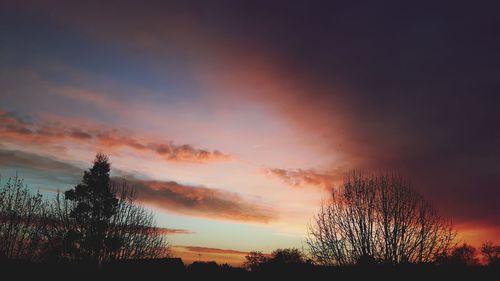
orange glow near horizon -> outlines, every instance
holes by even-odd
[[[219,249],[214,248],[183,246],[172,246],[172,256],[176,257],[180,257],[186,265],[190,264],[197,261],[207,262],[214,261],[220,264],[226,263],[232,266],[241,267],[245,261],[245,256],[249,253],[231,250]]]

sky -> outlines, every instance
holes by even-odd
[[[215,260],[239,265],[248,251],[255,250],[266,252],[285,247],[303,248],[309,222],[332,187],[339,186],[344,176],[354,170],[369,173],[396,172],[411,179],[416,189],[456,226],[463,241],[477,245],[486,239],[500,244],[500,113],[500,20],[496,1],[461,3],[454,1],[264,1],[1,1],[0,8],[0,173],[3,181],[17,173],[31,188],[49,196],[76,185],[98,151],[108,154],[112,164],[112,176],[137,188],[139,203],[154,211],[159,225],[167,229],[173,250],[186,260]]]

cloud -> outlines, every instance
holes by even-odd
[[[249,201],[244,199],[241,195],[223,190],[219,189],[208,188],[201,186],[184,185],[173,181],[164,181],[140,180],[129,176],[122,178],[115,178],[116,181],[124,180],[132,186],[137,192],[138,200],[147,204],[151,204],[170,211],[194,216],[238,221],[266,223],[276,218],[271,209]]]
[[[88,140],[92,139],[92,135],[87,132],[84,131],[79,129],[74,128],[69,132],[69,136],[73,138],[84,140]]]
[[[199,253],[206,253],[225,254],[248,255],[248,252],[234,250],[205,247],[195,246],[175,246],[177,247],[181,247],[189,251]]]
[[[500,138],[498,106],[500,102],[498,76],[500,63],[497,7],[487,7],[492,3],[456,4],[451,10],[448,3],[414,3],[402,5],[399,1],[389,1],[384,5],[375,2],[359,3],[341,3],[332,1],[324,5],[305,5],[301,3],[263,2],[225,3],[216,4],[196,1],[188,5],[162,2],[140,6],[125,2],[118,9],[112,4],[96,5],[90,2],[63,4],[59,3],[39,4],[30,8],[25,4],[14,4],[43,15],[50,14],[50,19],[74,26],[95,37],[134,50],[144,50],[161,58],[168,53],[200,62],[197,68],[202,70],[203,86],[210,85],[223,102],[232,97],[240,103],[246,100],[256,101],[266,105],[297,129],[311,147],[351,168],[366,170],[397,170],[413,179],[420,191],[449,216],[463,221],[487,219],[491,224],[498,226],[500,210],[498,205],[500,178],[498,163],[500,156]],[[18,128],[17,135],[29,135],[29,131]],[[89,13],[94,20],[88,22]]]
[[[52,158],[31,153],[13,150],[8,150],[0,149],[0,169],[14,169],[19,172],[19,177],[33,177],[57,183],[70,184],[75,184],[80,180],[83,174],[83,170],[75,165]],[[50,190],[47,188],[41,188],[44,190]]]
[[[488,4],[458,5],[452,11],[444,4],[432,5],[421,3],[401,6],[397,1],[391,1],[383,7],[375,3],[355,4],[340,4],[331,2],[331,6],[273,3],[262,4],[254,1],[239,5],[209,5],[199,3],[193,8],[175,9],[158,4],[154,12],[138,9],[135,20],[143,25],[123,21],[132,8],[126,7],[113,18],[128,27],[114,23],[98,30],[81,17],[68,20],[100,38],[108,38],[128,46],[135,40],[128,38],[130,27],[139,35],[141,30],[154,38],[155,44],[143,46],[150,51],[159,53],[177,46],[200,63],[202,83],[211,87],[223,103],[232,98],[238,102],[255,101],[265,105],[291,124],[310,147],[325,155],[331,155],[333,168],[338,164],[354,169],[366,171],[396,170],[415,181],[416,187],[446,215],[462,221],[487,219],[498,226],[500,209],[496,199],[499,195],[500,173],[497,167],[500,156],[500,117],[498,110],[500,87],[495,73],[499,73],[500,58],[498,51],[500,44],[495,33],[499,24],[496,9]],[[184,23],[191,32],[177,36],[173,30],[161,31],[162,26],[177,26],[171,22]],[[199,10],[210,11],[205,18],[196,17]],[[176,17],[165,17],[164,12],[171,12]],[[102,12],[101,23],[108,21]],[[469,24],[463,25],[465,14]]]
[[[334,186],[342,181],[344,175],[337,171],[321,172],[314,170],[295,169],[295,170],[284,169],[274,168],[268,168],[263,170],[267,174],[277,177],[290,186],[295,187],[302,187],[311,186],[321,188],[327,190],[331,190]]]
[[[112,178],[116,181],[127,181],[137,192],[138,200],[147,204],[151,204],[163,209],[196,217],[205,217],[217,219],[266,223],[275,218],[271,210],[260,205],[246,200],[238,194],[218,189],[212,189],[201,186],[184,185],[173,181],[140,180],[130,176]],[[33,176],[47,184],[69,184],[73,185],[80,181],[83,174],[83,169],[73,164],[48,157],[26,152],[0,149],[0,169],[15,169],[20,171],[22,177],[26,177],[31,181]],[[40,191],[56,192],[57,188],[47,187],[41,187]],[[165,230],[171,233],[188,233],[182,230]]]
[[[174,256],[179,256],[186,264],[190,264],[196,261],[215,261],[220,264],[226,263],[230,264],[234,266],[241,266],[245,261],[245,256],[249,254],[247,252],[227,249],[214,248],[210,247],[192,246],[187,246],[175,245],[171,247]]]
[[[195,232],[186,229],[182,229],[164,228],[156,228],[156,230],[163,234],[168,235],[172,235],[189,234],[195,234]]]
[[[98,107],[104,110],[111,111],[117,114],[122,113],[122,114],[128,111],[127,105],[123,103],[105,96],[93,91],[82,89],[76,87],[66,86],[54,88],[52,92],[57,95],[63,97],[71,99]]]
[[[95,150],[104,149],[118,149],[127,148],[139,152],[149,152],[167,161],[178,162],[186,162],[205,163],[219,161],[227,161],[233,158],[229,155],[216,150],[209,150],[197,148],[187,144],[176,144],[172,141],[162,141],[154,138],[146,139],[139,139],[117,129],[99,129],[91,127],[87,128],[83,127],[73,127],[61,122],[46,122],[28,123],[17,117],[16,113],[0,112],[0,136],[5,141],[34,143],[39,145],[56,144],[68,141],[82,145],[91,145]]]

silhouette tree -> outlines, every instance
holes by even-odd
[[[451,223],[440,217],[434,208],[419,195],[408,181],[401,177],[392,175],[370,176],[361,175],[354,172],[345,179],[342,187],[337,190],[332,189],[332,198],[323,204],[309,227],[309,234],[306,242],[313,257],[319,264],[328,265],[347,265],[365,262],[369,260],[391,264],[431,262],[439,255],[447,251],[455,236]]]
[[[293,248],[287,248],[283,249],[278,249],[272,252],[268,262],[269,263],[280,265],[293,265],[304,264],[309,262],[305,256],[299,249]]]
[[[0,257],[15,259],[20,259],[35,260],[39,259],[39,249],[44,241],[43,234],[44,225],[41,220],[45,213],[45,210],[41,194],[32,194],[26,185],[24,185],[22,179],[16,177],[8,180],[4,186],[0,188]]]
[[[79,258],[90,263],[98,264],[102,262],[106,251],[113,251],[120,247],[119,242],[114,238],[107,235],[111,217],[116,214],[116,208],[118,204],[118,200],[112,192],[110,176],[110,164],[107,156],[101,153],[97,154],[92,167],[86,172],[85,170],[82,182],[72,189],[65,192],[65,199],[76,203],[69,216],[76,221],[77,229],[69,229],[67,238],[71,238],[71,244],[76,246]]]
[[[277,249],[273,251],[270,255],[266,255],[259,251],[254,251],[250,252],[246,257],[245,255],[246,260],[243,265],[244,268],[253,272],[265,270],[282,270],[286,268],[291,269],[303,269],[303,265],[312,265],[312,261],[308,259],[303,252],[298,249],[294,248],[287,248],[283,249]]]
[[[477,249],[474,247],[465,243],[461,245],[454,247],[449,254],[442,255],[437,262],[442,265],[465,266],[472,266],[479,265],[479,261],[477,257]]]
[[[58,195],[54,203],[50,205],[50,215],[46,216],[46,223],[52,225],[47,231],[47,237],[50,237],[49,242],[44,252],[49,259],[84,262],[94,265],[100,265],[114,260],[125,259],[157,258],[168,256],[169,250],[168,244],[161,230],[155,226],[153,214],[135,203],[135,191],[124,182],[120,183],[113,182],[110,177],[110,166],[108,158],[102,154],[97,154],[92,167],[84,173],[82,182],[73,189],[66,191],[63,199]]]
[[[243,267],[247,269],[247,270],[254,271],[258,270],[261,266],[267,262],[267,258],[262,252],[256,251],[252,251],[245,256],[245,262],[243,263]]]
[[[495,245],[494,246],[492,242],[486,242],[482,244],[481,249],[481,253],[483,256],[485,264],[491,266],[500,266],[500,247],[499,245]]]
[[[266,262],[267,264],[268,258],[262,252],[258,251],[252,251],[247,255],[245,257],[246,261],[243,263],[243,267],[251,271],[256,271],[260,269]]]

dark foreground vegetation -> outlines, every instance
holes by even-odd
[[[16,260],[25,260],[30,262],[72,264],[85,264],[98,267],[117,260],[159,258],[168,256],[168,245],[160,229],[156,228],[153,214],[134,203],[136,193],[125,183],[112,182],[110,176],[110,164],[106,155],[97,154],[92,167],[84,173],[81,183],[62,194],[58,193],[53,199],[42,198],[41,194],[32,194],[19,178],[10,179],[0,190],[0,258]]]
[[[24,261],[3,260],[0,266],[3,276],[14,276],[22,280],[35,280],[49,278],[53,280],[146,280],[154,279],[197,280],[201,278],[212,280],[212,278],[227,280],[266,280],[270,279],[287,280],[293,280],[297,278],[309,280],[364,280],[368,279],[381,280],[496,280],[500,273],[500,267],[479,265],[459,265],[411,264],[394,266],[377,264],[369,265],[325,266],[310,264],[274,264],[264,266],[258,270],[248,270],[244,268],[230,266],[226,264],[220,265],[214,262],[198,262],[185,266],[179,258],[165,258],[167,259],[121,261],[117,263],[110,263],[100,269],[89,265],[80,264],[36,263]]]
[[[226,264],[220,265],[214,262],[196,262],[186,266],[181,259],[170,257],[169,245],[162,231],[155,224],[153,214],[136,204],[134,191],[124,182],[113,182],[110,177],[110,162],[104,154],[98,154],[91,168],[84,173],[81,183],[69,190],[50,199],[32,193],[17,177],[6,182],[0,189],[0,269],[3,276],[61,279],[98,278],[108,279],[151,278],[179,276],[186,278],[280,278],[361,278],[448,278],[495,279],[500,272],[500,247],[486,241],[479,250],[467,244],[457,245],[451,222],[439,216],[436,210],[413,189],[410,182],[398,176],[389,175],[369,176],[352,173],[341,188],[333,190],[331,199],[323,204],[309,226],[309,235],[306,241],[307,253],[296,249],[279,249],[269,254],[250,251],[242,267],[233,267]]]

